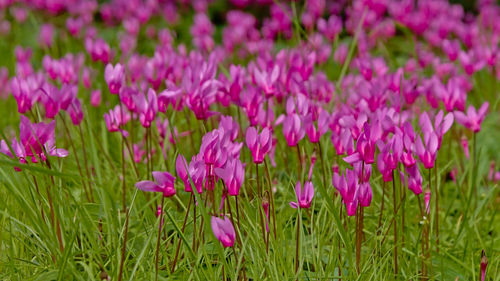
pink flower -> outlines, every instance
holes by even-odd
[[[234,228],[230,220],[225,215],[223,219],[213,216],[212,215],[211,221],[211,225],[214,236],[220,241],[225,248],[228,247],[232,247],[234,244],[236,235],[235,232]]]
[[[135,187],[143,191],[152,192],[161,192],[164,197],[172,197],[176,192],[174,185],[175,178],[170,173],[166,172],[153,171],[152,174],[155,180],[156,181],[142,181],[135,183]]]
[[[69,154],[66,150],[56,148],[55,143],[55,122],[54,120],[48,124],[42,122],[38,123],[31,123],[27,117],[20,115],[21,120],[19,128],[20,129],[19,142],[14,138],[12,141],[11,146],[14,153],[21,163],[26,163],[26,159],[30,157],[32,162],[34,163],[38,162],[37,156],[41,161],[45,161],[47,158],[46,152],[49,156],[65,157]],[[0,144],[0,152],[12,158],[13,156],[6,142],[3,139]]]
[[[307,115],[304,120],[304,125],[306,133],[311,143],[318,143],[321,136],[325,134],[328,129],[329,122],[330,116],[326,110],[321,110],[317,121],[317,128],[315,127],[312,114]]]
[[[264,128],[259,135],[258,132],[254,127],[248,127],[246,134],[246,143],[252,154],[253,159],[254,163],[258,164],[263,162],[265,157],[267,153],[269,153],[272,147],[272,137],[271,132],[268,128]]]
[[[36,97],[31,90],[26,80],[22,79],[17,79],[19,78],[15,77],[11,80],[11,90],[14,97],[17,103],[19,113],[23,114],[31,109],[33,103]]]
[[[287,142],[288,146],[296,146],[301,139],[305,136],[305,132],[303,128],[302,127],[302,123],[300,117],[295,113],[294,113],[287,116],[283,124],[283,133]]]
[[[117,94],[120,92],[120,88],[121,88],[124,81],[124,76],[125,74],[124,69],[122,65],[118,63],[114,67],[110,64],[107,64],[105,70],[105,75],[104,73],[106,83],[107,83],[111,94]]]
[[[245,174],[245,166],[241,163],[240,159],[229,159],[226,163],[224,168],[216,168],[215,171],[216,175],[223,179],[226,186],[228,192],[230,196],[235,196],[239,195],[239,191],[244,180]]]
[[[464,112],[456,111],[454,112],[455,118],[457,122],[476,133],[481,130],[481,124],[485,117],[490,103],[486,102],[479,108],[478,112],[471,104],[467,110],[467,114],[462,113]]]
[[[101,92],[98,88],[97,90],[93,90],[91,93],[90,100],[91,105],[95,107],[98,107],[100,105],[101,101]]]
[[[484,281],[486,276],[486,269],[488,264],[488,260],[487,258],[484,250],[482,250],[481,259],[480,270],[481,268],[481,281]]]
[[[147,97],[140,95],[135,96],[135,100],[137,111],[139,114],[139,119],[143,127],[148,128],[150,127],[152,122],[155,120],[158,109],[158,103],[156,93],[153,89],[149,88],[147,93]]]
[[[358,178],[355,171],[346,168],[345,174],[345,178],[343,173],[341,176],[338,172],[334,172],[332,180],[333,185],[339,192],[341,196],[346,207],[348,216],[352,216],[355,215],[358,204],[358,188],[359,190],[358,182]]]
[[[176,171],[178,176],[183,182],[185,186],[185,192],[191,192],[193,191],[191,183],[191,178],[193,182],[198,193],[203,193],[203,182],[206,176],[206,172],[205,165],[203,161],[196,160],[196,158],[194,155],[188,166],[185,158],[180,153],[176,160]]]
[[[424,132],[424,143],[421,137],[417,137],[416,144],[415,143],[416,152],[423,164],[426,169],[430,169],[434,167],[434,163],[436,158],[438,147],[438,139],[437,135],[433,132],[429,133]]]
[[[401,136],[396,134],[385,144],[380,140],[377,142],[380,152],[377,158],[377,167],[382,174],[383,180],[387,182],[393,180],[392,172],[396,169],[402,153],[403,147]]]
[[[405,170],[408,174],[408,188],[412,191],[413,191],[415,195],[421,194],[422,192],[422,182],[423,180],[418,168],[418,165],[407,166]]]
[[[118,105],[113,109],[109,110],[109,112],[104,114],[104,117],[105,123],[109,132],[113,132],[120,131],[125,137],[128,136],[128,133],[119,127],[125,125],[129,121],[131,117],[129,111],[123,108],[122,108]]]
[[[311,204],[313,196],[314,196],[314,189],[313,185],[311,181],[308,181],[304,183],[304,188],[302,189],[300,181],[296,182],[295,190],[297,201],[296,203],[292,201],[289,203],[292,208],[309,208]]]
[[[49,24],[43,24],[40,28],[39,41],[41,44],[42,45],[50,48],[52,44],[54,32],[54,28],[53,25]]]

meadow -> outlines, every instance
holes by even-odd
[[[439,0],[337,0],[280,1],[276,0],[2,0],[0,10],[0,280],[478,280],[500,280],[500,44],[500,4],[491,0],[472,1],[465,5]]]

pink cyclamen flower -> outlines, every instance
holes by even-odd
[[[358,204],[358,188],[359,190],[358,182],[358,178],[355,171],[346,168],[345,174],[345,178],[343,173],[341,176],[338,172],[334,172],[332,180],[333,185],[339,192],[341,196],[346,207],[347,212],[348,216],[353,216],[356,212]]]
[[[54,32],[54,26],[50,24],[44,24],[40,27],[39,40],[40,44],[46,47],[48,47],[50,48],[52,44]]]
[[[136,104],[139,115],[139,119],[143,127],[148,128],[150,127],[152,122],[155,120],[158,109],[158,105],[156,92],[153,89],[149,88],[147,93],[147,97],[140,95],[135,96],[136,98]]]
[[[124,69],[122,65],[118,63],[114,67],[110,64],[107,64],[105,70],[105,75],[104,73],[106,83],[107,83],[111,94],[118,94],[123,83],[125,74]]]
[[[272,147],[272,138],[271,131],[267,127],[263,129],[260,135],[255,127],[248,127],[246,134],[246,143],[252,154],[253,159],[254,163],[259,164],[263,162],[265,157],[270,151]]]
[[[330,116],[326,110],[321,110],[317,122],[317,128],[315,127],[312,114],[307,115],[305,119],[304,120],[304,125],[306,132],[307,135],[311,143],[318,143],[321,136],[325,134],[328,129],[329,122],[330,118]]]
[[[224,168],[216,168],[215,171],[216,175],[223,179],[227,189],[229,195],[234,196],[239,195],[239,191],[244,180],[245,174],[245,166],[241,163],[240,159],[229,159],[226,163]]]
[[[124,131],[120,127],[126,124],[131,118],[130,113],[125,109],[117,105],[114,109],[110,109],[109,112],[104,114],[104,118],[106,126],[109,132],[113,132],[120,131],[124,137],[128,137],[128,132]]]
[[[481,281],[484,281],[486,276],[486,270],[488,262],[488,260],[487,258],[484,250],[482,250],[481,265],[480,264],[481,272]]]
[[[300,117],[296,114],[295,113],[288,115],[285,119],[283,125],[283,133],[287,142],[288,146],[296,146],[301,139],[305,136],[305,132],[303,128],[302,127],[302,123]]]
[[[69,154],[65,149],[56,148],[55,143],[55,122],[54,120],[48,124],[42,122],[38,123],[31,123],[27,117],[20,115],[21,120],[19,128],[20,129],[19,142],[14,138],[11,144],[12,149],[15,155],[19,159],[21,163],[26,163],[26,159],[30,158],[33,163],[38,162],[38,157],[41,161],[45,161],[47,158],[46,152],[49,156],[65,157]],[[0,143],[0,152],[12,158],[13,156],[6,142],[3,139]]]
[[[34,100],[32,92],[28,84],[25,80],[14,77],[11,81],[11,85],[10,85],[12,93],[17,103],[19,113],[23,114],[31,109]]]
[[[424,132],[424,141],[423,143],[421,137],[417,137],[416,144],[415,143],[416,152],[423,164],[426,169],[431,169],[434,165],[435,160],[437,155],[438,145],[438,139],[437,135],[433,132],[429,133]]]
[[[422,184],[423,180],[418,168],[418,165],[411,165],[413,166],[406,167],[406,171],[408,174],[408,188],[412,191],[413,191],[415,195],[421,194],[422,192]]]
[[[481,124],[485,117],[489,107],[489,102],[484,102],[478,111],[471,105],[467,108],[467,112],[465,115],[463,112],[457,111],[454,112],[455,118],[457,122],[476,133],[481,130]]]
[[[176,160],[176,171],[178,176],[183,182],[185,186],[185,192],[192,192],[193,190],[191,183],[191,179],[194,184],[195,188],[199,194],[203,192],[203,182],[206,176],[206,171],[204,162],[201,160],[197,160],[194,155],[188,167],[186,159],[180,153]]]
[[[230,219],[225,216],[224,215],[224,219],[213,216],[212,215],[211,221],[211,225],[214,236],[220,241],[225,248],[228,247],[232,247],[234,244],[236,235],[235,232],[234,228],[230,220]]]
[[[369,182],[368,181],[359,185],[358,190],[358,198],[359,202],[362,207],[368,207],[371,203],[373,195],[371,186]]]
[[[101,103],[101,92],[98,88],[97,90],[93,90],[91,93],[90,102],[93,107],[98,107]]]
[[[403,145],[401,135],[395,134],[392,139],[385,144],[380,140],[377,142],[380,152],[377,158],[377,167],[380,171],[382,175],[385,182],[392,181],[393,177],[392,175],[394,170],[396,169],[403,150]]]
[[[172,197],[176,192],[174,185],[175,177],[171,175],[171,174],[167,172],[153,171],[152,174],[155,180],[156,181],[142,181],[135,183],[135,187],[143,191],[152,192],[161,192],[164,197]]]
[[[314,196],[314,189],[313,185],[311,181],[308,181],[304,183],[304,188],[302,189],[300,181],[298,181],[295,186],[295,190],[297,201],[296,203],[292,201],[289,203],[292,208],[309,208],[311,204],[313,196]]]

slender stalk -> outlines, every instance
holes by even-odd
[[[398,249],[397,242],[398,244],[397,233],[397,224],[396,217],[397,213],[396,192],[395,182],[394,171],[393,172],[393,182],[392,180],[393,186],[393,221],[394,227],[393,225],[394,235],[394,269],[395,279],[397,279],[398,271],[398,256],[397,251],[398,253]]]
[[[258,164],[259,163],[255,163],[256,170],[256,174],[257,188],[257,193],[259,198],[263,197],[262,196],[260,185],[259,171]]]
[[[386,183],[387,182],[383,181],[382,188],[382,200],[381,205],[378,222],[378,228],[377,235],[380,235],[381,231],[381,222],[384,209],[385,199],[385,195]]]
[[[324,161],[323,154],[320,141],[317,144],[320,157],[320,159],[322,166],[322,175],[323,185],[325,188],[326,190],[327,186],[327,182],[326,177],[327,174]]]
[[[196,225],[197,213],[196,208],[197,204],[196,199],[194,199],[193,206],[193,236],[192,247],[195,252],[196,250],[195,251],[196,242]],[[194,195],[192,192],[191,197],[194,197]],[[194,192],[195,192],[195,190],[191,191]]]
[[[297,169],[298,175],[297,175],[300,180],[302,177],[302,173],[303,169],[302,164],[302,158],[299,145],[298,142],[296,146],[298,161],[298,165]]]
[[[124,152],[123,154],[125,143],[125,138],[122,134],[121,156],[122,164],[122,203],[123,211],[125,214],[125,226],[124,239],[122,245],[120,262],[120,266],[118,278],[118,281],[121,281],[123,276],[123,269],[125,261],[126,246],[128,237],[129,215],[126,204],[126,188],[125,165],[125,161],[124,156],[125,158]],[[120,106],[122,113],[123,111],[121,103],[120,102]]]
[[[439,191],[437,181],[437,167],[438,163],[436,158],[434,174],[435,178],[435,192],[434,190],[435,196],[435,221],[436,239],[436,252],[439,253]]]
[[[187,221],[188,216],[190,209],[191,204],[192,202],[193,194],[192,194],[188,203],[188,207],[187,208],[186,213],[181,231],[184,232]],[[179,238],[174,259],[171,272],[174,272],[175,270],[176,264],[178,257],[181,243],[181,239]]]
[[[77,154],[76,148],[73,141],[72,141],[70,132],[65,120],[65,118],[61,115],[60,115],[63,125],[64,128],[67,135],[70,140],[70,146],[72,147],[74,156],[81,179],[82,186],[84,190],[86,197],[89,202],[92,202],[91,199],[86,183],[84,179],[85,178],[83,174],[78,155]]]
[[[268,186],[268,191],[270,195],[270,202],[272,210],[271,211],[273,223],[274,238],[276,239],[277,237],[276,222],[275,209],[274,196],[272,190],[272,183],[269,171],[269,168],[267,164],[267,161],[264,161],[266,172],[267,177],[269,185]]]
[[[94,202],[94,199],[91,181],[90,182],[91,176],[90,172],[89,170],[87,158],[86,154],[85,143],[83,136],[83,132],[82,129],[81,124],[78,125],[80,138],[82,144],[83,158],[88,181],[88,187],[87,185],[90,194],[91,202]]]
[[[426,227],[425,216],[422,205],[421,200],[419,195],[417,196],[418,200],[418,203],[421,214],[421,217],[423,221],[422,232],[422,239],[421,243],[422,257],[421,262],[422,272],[422,276],[421,280],[427,280],[427,273],[426,262],[425,260],[427,255],[426,254],[426,247],[427,231]]]
[[[125,210],[126,217],[125,220],[125,226],[124,239],[122,245],[120,261],[119,273],[118,277],[118,281],[121,281],[123,276],[123,269],[125,261],[126,247],[128,236],[129,215],[129,214],[127,210]]]
[[[299,255],[300,237],[300,209],[297,213],[297,223],[296,242],[296,250],[295,269],[295,273],[297,274],[299,266]]]
[[[155,263],[155,272],[156,270],[155,280],[158,280],[158,276],[159,270],[158,271],[159,257],[159,252],[161,237],[161,232],[163,224],[164,203],[164,197],[162,194],[161,203],[161,211],[159,219],[159,224],[157,240],[156,246]]]

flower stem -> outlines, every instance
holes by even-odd
[[[155,265],[155,270],[156,274],[155,276],[155,280],[158,280],[158,273],[159,255],[159,251],[161,236],[161,232],[163,223],[164,203],[164,196],[162,196],[161,201],[161,206],[160,204],[161,210],[161,211],[159,219],[159,223],[157,241],[156,246]]]
[[[397,223],[396,218],[397,212],[396,191],[394,172],[393,170],[393,182],[392,180],[393,186],[393,216],[394,244],[394,269],[395,279],[397,279],[398,271],[398,256],[397,251],[398,253],[398,249],[397,242],[398,244],[397,233]]]
[[[299,266],[299,255],[300,237],[300,209],[297,214],[297,224],[296,241],[296,251],[295,268],[295,273],[297,274]]]
[[[192,201],[193,195],[192,193],[189,201],[185,216],[183,224],[181,231],[184,232],[187,221],[188,216],[190,209],[190,208]],[[173,263],[172,270],[171,272],[174,272],[175,270],[176,265],[179,253],[180,247],[180,245],[182,240],[179,236],[178,244],[177,245],[176,252]]]

